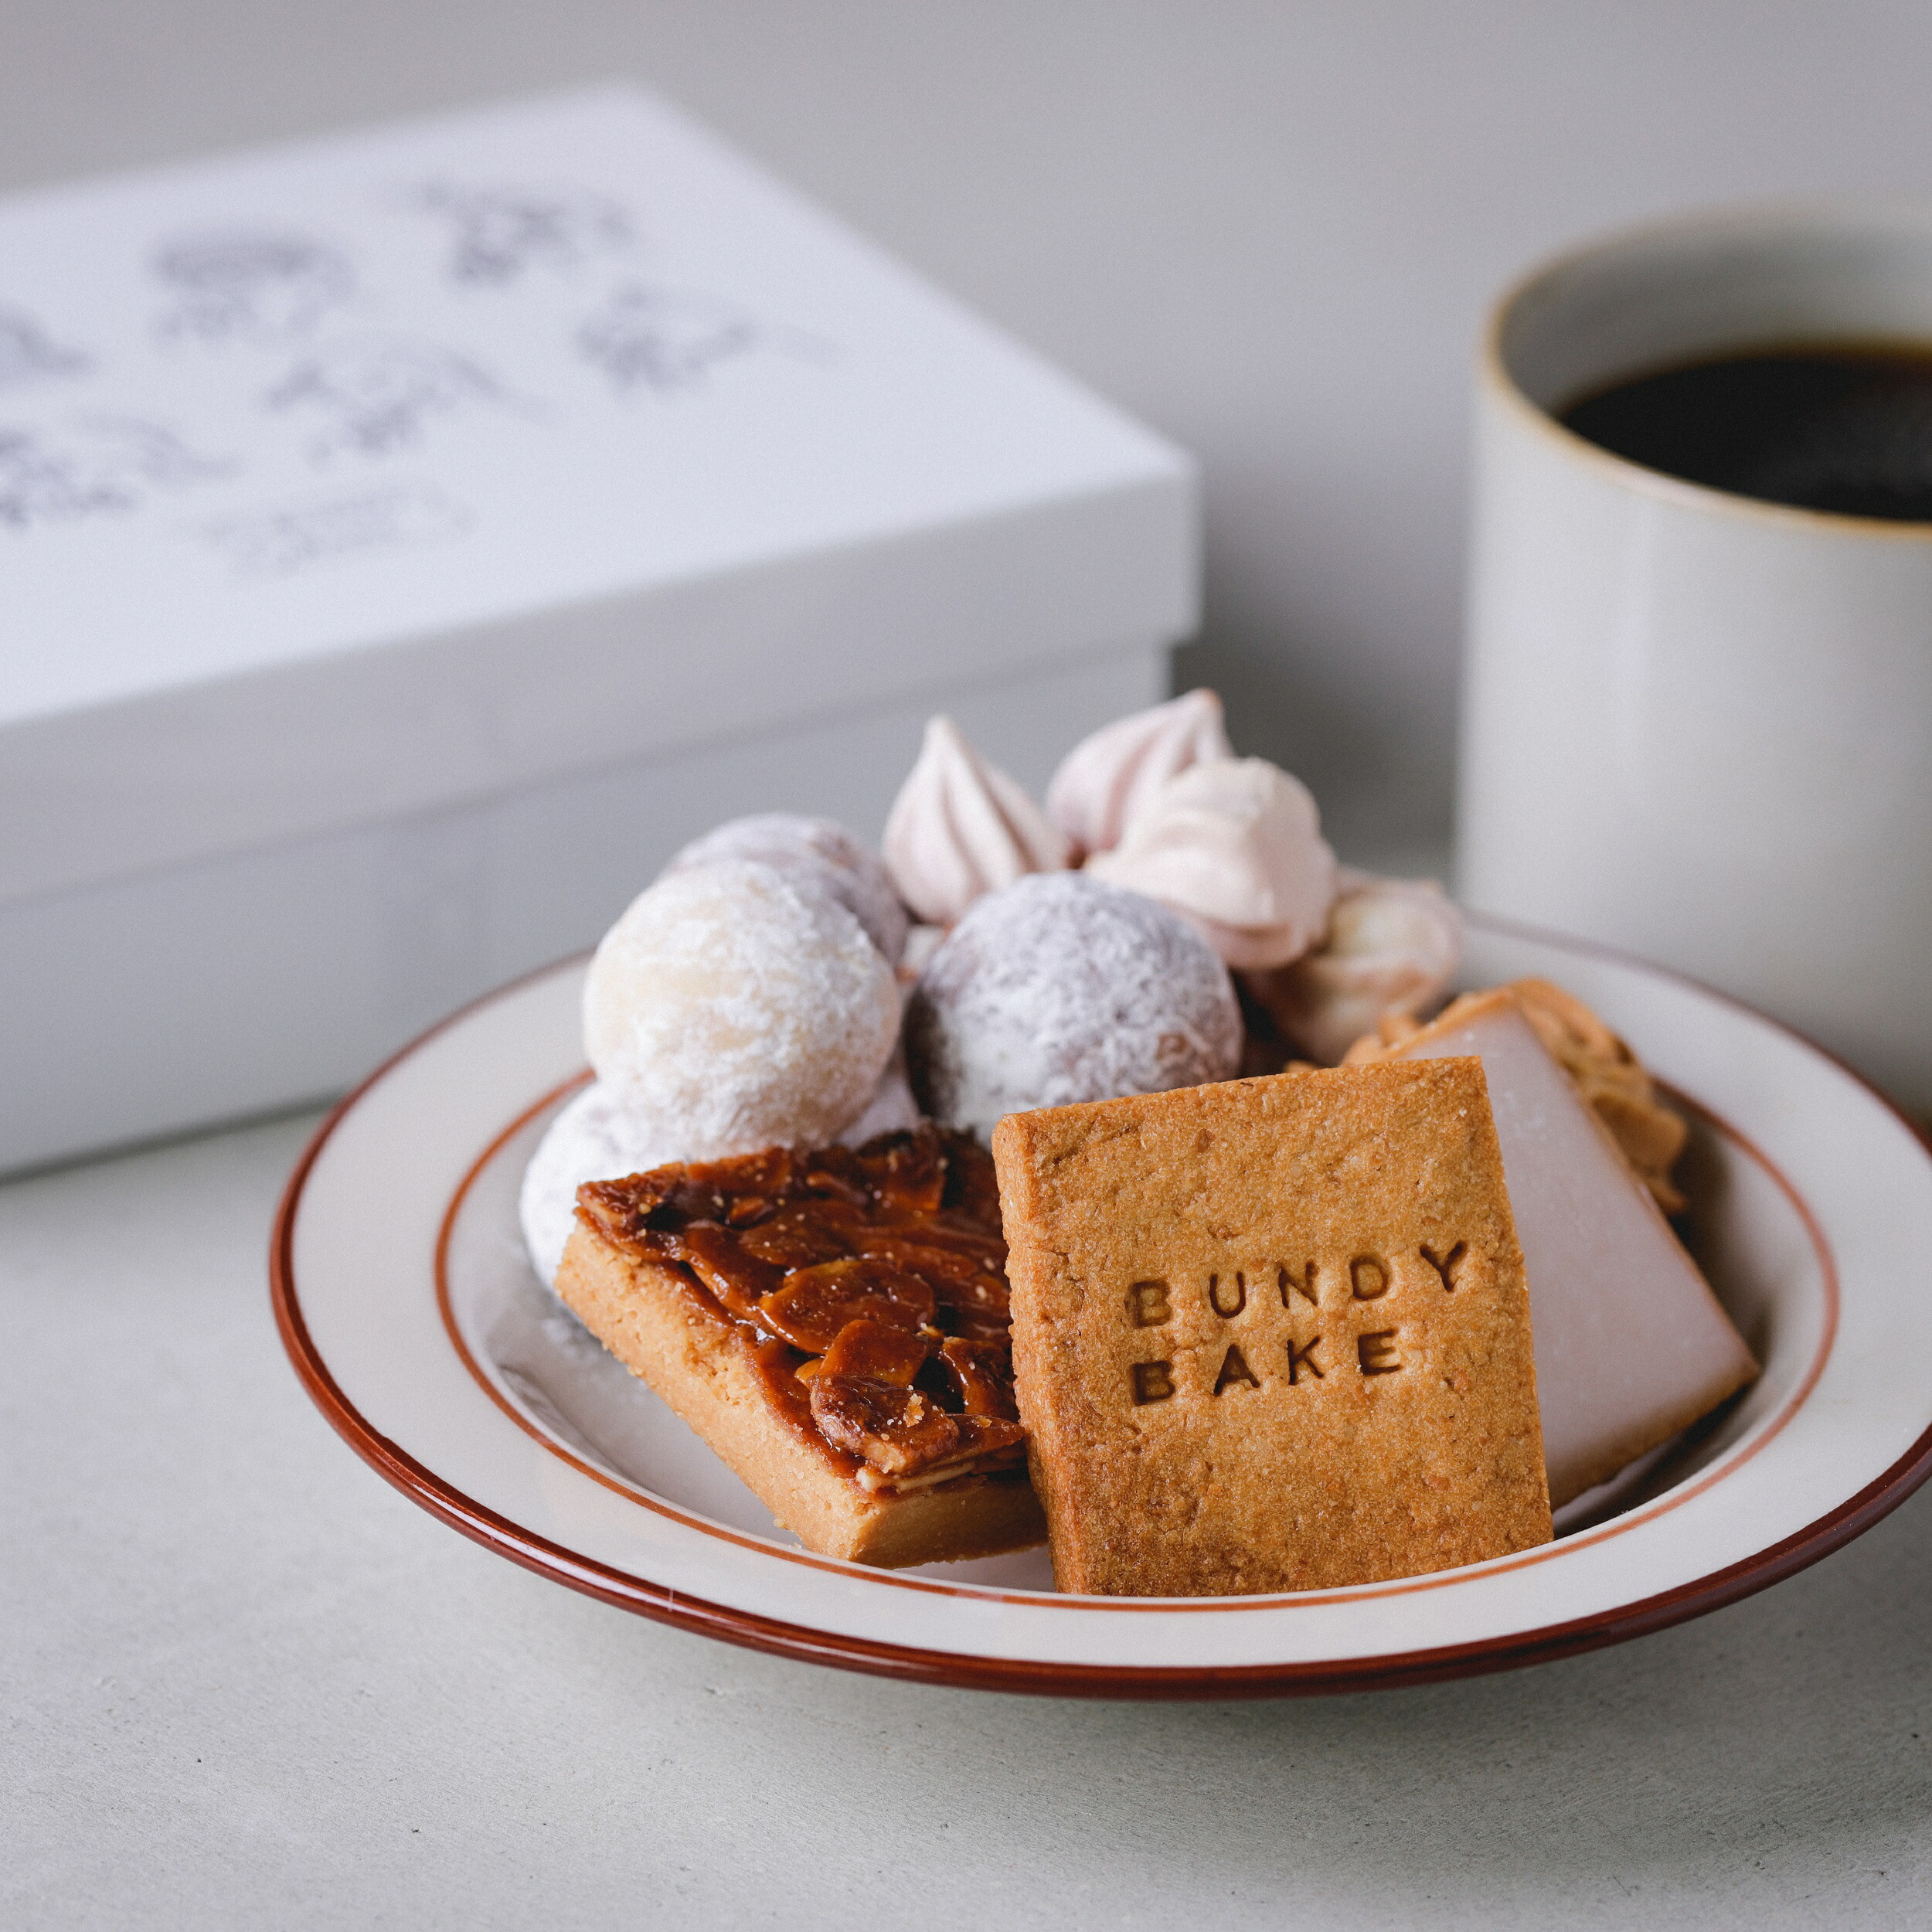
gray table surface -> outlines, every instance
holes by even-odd
[[[1176,1707],[1046,1700],[906,1686],[770,1658],[668,1630],[576,1595],[474,1546],[388,1488],[335,1437],[299,1389],[275,1337],[264,1277],[267,1230],[282,1179],[314,1123],[305,1117],[230,1132],[0,1187],[0,1921],[10,1927],[838,1924],[1419,1926],[1925,1924],[1932,1909],[1932,1493],[1920,1496],[1845,1552],[1768,1593],[1679,1630],[1564,1664],[1434,1688],[1321,1700]]]

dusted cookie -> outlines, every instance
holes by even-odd
[[[682,1149],[649,1123],[638,1121],[603,1083],[596,1083],[574,1097],[553,1120],[526,1168],[519,1197],[520,1225],[532,1266],[546,1284],[552,1284],[575,1220],[577,1189],[587,1182],[615,1179],[662,1165],[679,1157]]]
[[[584,1045],[592,1066],[634,1120],[639,1136],[674,1146],[682,1160],[707,1161],[775,1146],[825,1146],[869,1104],[897,1039],[900,995],[892,970],[853,915],[834,900],[765,865],[732,859],[675,872],[661,879],[630,906],[597,948],[584,986]]]
[[[1072,872],[1033,875],[976,901],[933,957],[907,1005],[907,1050],[915,1090],[934,1119],[988,1135],[998,1119],[1013,1111],[1159,1091],[1227,1079],[1238,1066],[1243,1029],[1229,975],[1209,944],[1182,917],[1142,896]]]
[[[818,886],[852,912],[889,964],[898,964],[905,945],[910,919],[883,861],[835,821],[787,813],[766,813],[730,820],[682,849],[665,869],[662,876],[729,858],[766,864],[790,877],[796,886]]]

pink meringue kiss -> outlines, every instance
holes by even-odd
[[[1077,854],[1108,851],[1118,845],[1129,824],[1165,781],[1197,764],[1233,759],[1233,753],[1225,732],[1221,699],[1210,689],[1199,689],[1111,723],[1081,740],[1060,764],[1046,793],[1047,815],[1070,840]]]
[[[1244,971],[1279,967],[1304,954],[1321,938],[1335,894],[1337,870],[1333,853],[1320,835],[1318,808],[1305,786],[1267,760],[1224,759],[1195,765],[1164,781],[1134,812],[1119,847],[1089,859],[1087,872],[1159,900],[1192,921],[1230,967]]]
[[[951,924],[978,898],[1032,872],[1063,869],[1070,859],[1066,842],[1017,781],[980,757],[949,718],[937,716],[928,721],[921,753],[890,810],[883,839],[883,855],[896,891],[920,920],[934,924]]]
[[[1322,1064],[1338,1063],[1358,1037],[1372,1032],[1384,1019],[1399,1015],[1413,1018],[1432,1008],[1444,995],[1461,958],[1464,937],[1462,915],[1433,881],[1383,879],[1348,869],[1330,914],[1328,936],[1320,947],[1275,972],[1246,976],[1245,984],[1299,1052]]]

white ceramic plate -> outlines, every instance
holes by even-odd
[[[1866,1084],[1791,1032],[1693,984],[1597,949],[1480,923],[1472,938],[1468,984],[1541,973],[1570,987],[1628,1036],[1694,1113],[1699,1255],[1766,1369],[1750,1391],[1645,1468],[1564,1511],[1555,1543],[1471,1567],[1399,1582],[1290,1596],[1173,1600],[1057,1596],[1043,1552],[902,1573],[871,1570],[804,1552],[651,1393],[616,1365],[536,1280],[523,1256],[514,1209],[521,1168],[550,1111],[580,1078],[577,961],[556,967],[490,996],[418,1040],[349,1097],[323,1126],[290,1181],[270,1261],[281,1332],[311,1393],[353,1447],[406,1493],[465,1532],[526,1566],[606,1600],[707,1634],[829,1663],[953,1683],[1097,1695],[1222,1696],[1415,1682],[1555,1657],[1663,1627],[1771,1583],[1860,1532],[1932,1471],[1932,1304],[1920,1231],[1932,1224],[1932,1158],[1911,1128]]]

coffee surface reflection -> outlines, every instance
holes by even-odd
[[[1706,359],[1642,374],[1590,392],[1556,413],[1566,427],[1613,454],[1673,476],[1743,496],[1821,512],[1893,521],[1932,522],[1932,343],[1800,343]]]

